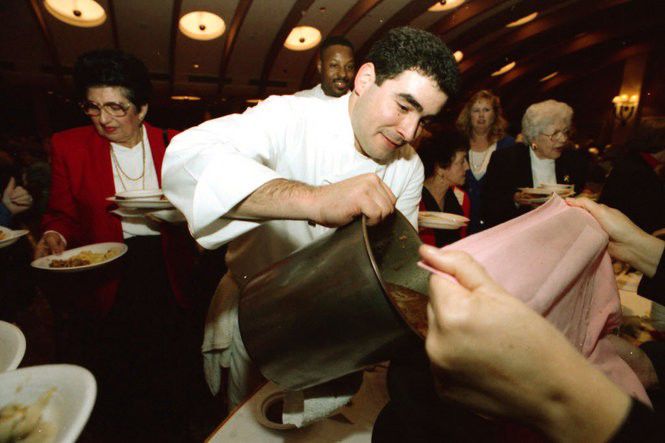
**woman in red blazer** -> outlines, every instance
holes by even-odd
[[[181,378],[195,379],[194,368],[187,362],[198,354],[191,344],[197,342],[186,314],[189,290],[184,283],[190,278],[195,249],[190,238],[172,227],[157,226],[144,218],[122,218],[110,212],[114,207],[106,198],[126,190],[157,189],[161,187],[161,167],[165,149],[175,131],[158,129],[144,122],[151,90],[148,71],[141,61],[130,55],[114,50],[100,50],[85,54],[76,61],[74,76],[83,112],[90,117],[92,125],[56,133],[52,139],[52,184],[48,208],[42,220],[44,233],[37,246],[36,257],[62,252],[66,249],[99,242],[125,242],[129,248],[127,254],[114,262],[98,269],[61,276],[45,276],[51,279],[46,292],[69,339],[64,344],[62,357],[84,365],[93,371],[99,384],[97,419],[107,423],[112,417],[118,420],[110,426],[116,431],[127,431],[120,440],[142,439],[138,432],[156,432],[150,425],[177,426],[183,424],[185,390],[192,387]],[[176,435],[182,431],[175,428],[168,430]]]

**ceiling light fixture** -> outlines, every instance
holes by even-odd
[[[302,51],[310,49],[318,45],[321,40],[321,34],[318,29],[310,26],[297,26],[299,27],[294,27],[284,42],[284,46],[288,49],[296,51]]]
[[[516,62],[512,62],[507,64],[503,66],[503,67],[496,71],[491,74],[492,77],[499,76],[504,74],[511,70],[516,66]]]
[[[458,50],[453,53],[454,58],[458,64],[463,59],[464,55],[462,51]]]
[[[83,27],[95,27],[100,25],[105,22],[106,18],[105,9],[93,0],[44,0],[44,8],[53,16],[57,19],[63,22],[74,26]]]
[[[554,71],[556,72],[553,72],[540,79],[539,82],[545,82],[558,75],[559,74],[558,71]]]
[[[465,0],[440,0],[433,4],[427,11],[434,12],[438,12],[450,10],[455,8],[459,6],[465,2]]]
[[[538,12],[533,12],[535,13],[530,14],[515,21],[511,22],[506,25],[506,27],[516,27],[521,26],[532,21],[538,16]]]
[[[193,11],[182,16],[179,21],[179,30],[186,36],[195,40],[206,41],[215,39],[224,34],[226,26],[224,20],[219,16],[213,13],[205,11]]]
[[[172,98],[170,99],[177,101],[197,101],[201,100],[201,97],[197,96],[181,95],[174,95],[170,97]]]

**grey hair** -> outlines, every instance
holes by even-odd
[[[528,145],[549,125],[560,119],[564,121],[567,125],[571,125],[573,114],[573,109],[565,103],[550,99],[545,101],[530,105],[525,112],[522,121],[522,133]]]

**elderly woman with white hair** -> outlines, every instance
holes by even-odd
[[[573,109],[567,104],[553,100],[548,100],[528,106],[522,120],[522,133],[525,143],[518,143],[511,147],[496,152],[492,157],[487,170],[484,190],[483,212],[488,228],[523,214],[532,209],[535,204],[518,188],[527,187],[536,187],[546,184],[573,184],[577,193],[583,189],[587,170],[587,161],[580,153],[568,148],[573,114]]]

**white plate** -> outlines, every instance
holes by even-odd
[[[55,389],[41,416],[43,422],[50,424],[54,427],[55,437],[52,441],[60,443],[71,443],[76,441],[87,421],[95,401],[97,388],[94,377],[87,369],[77,366],[63,364],[28,367],[0,374],[0,408],[17,403],[27,406],[36,402],[43,395],[51,389]]]
[[[28,234],[29,230],[13,230],[0,226],[0,231],[4,234],[0,240],[0,248],[4,248],[13,244],[21,237]]]
[[[166,209],[174,207],[168,200],[156,198],[132,199],[125,199],[113,197],[109,197],[105,199],[116,204],[120,207],[129,208],[136,208],[159,209]]]
[[[535,188],[523,187],[518,189],[523,192],[531,195],[535,195],[548,196],[554,193],[556,193],[561,196],[568,196],[574,194],[574,190],[570,189],[562,188]]]
[[[98,243],[80,247],[65,251],[59,255],[51,255],[34,260],[31,264],[34,268],[57,272],[75,272],[92,269],[109,263],[119,258],[127,252],[128,248],[126,244],[114,242],[107,242],[105,243]],[[82,251],[89,251],[95,253],[104,253],[110,249],[116,249],[120,252],[115,256],[105,261],[82,266],[59,268],[53,268],[49,266],[52,260],[60,260],[70,258]]]
[[[456,214],[443,212],[433,211],[420,211],[418,214],[419,219],[426,220],[435,220],[447,223],[459,224],[467,223],[471,220],[463,216]]]
[[[158,222],[169,223],[173,224],[184,223],[186,222],[186,218],[181,212],[176,209],[167,209],[163,210],[155,211],[145,214],[147,215],[145,216]]]
[[[26,347],[26,342],[25,337],[19,328],[10,323],[0,320],[0,373],[13,370],[17,368],[24,356]]]
[[[152,190],[139,190],[125,191],[118,193],[116,193],[115,197],[123,199],[159,199],[163,194],[162,189],[156,189]]]
[[[431,228],[436,229],[455,230],[465,226],[469,220],[468,218],[455,214],[435,211],[420,211],[418,215],[418,223],[420,227]]]

